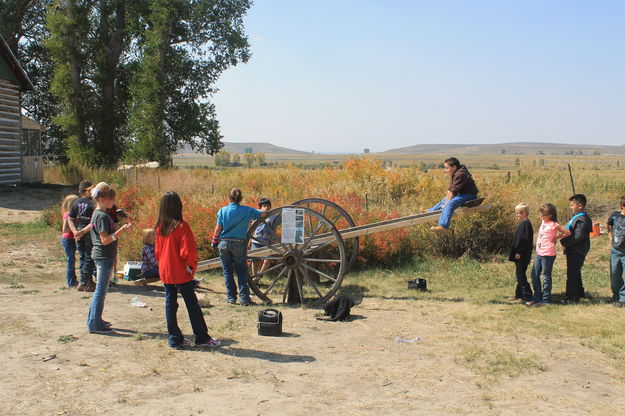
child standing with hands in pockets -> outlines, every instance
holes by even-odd
[[[539,230],[539,234],[536,243],[536,253],[534,265],[531,273],[532,283],[534,294],[532,300],[526,303],[527,306],[531,306],[540,307],[550,303],[551,299],[552,277],[552,271],[556,256],[556,241],[569,236],[571,233],[566,227],[558,223],[556,207],[552,204],[547,203],[542,205],[539,210],[542,221]],[[543,280],[541,283],[541,274]]]
[[[203,314],[194,291],[195,285],[193,277],[197,267],[197,260],[196,243],[191,228],[183,219],[182,212],[182,201],[176,192],[170,191],[165,193],[160,202],[158,218],[155,228],[156,234],[155,252],[158,263],[160,278],[165,287],[166,303],[165,307],[167,327],[169,335],[168,347],[176,349],[186,345],[188,341],[184,337],[177,323],[177,314],[178,306],[177,295],[179,290],[185,302],[195,339],[195,346],[200,347],[216,347],[220,345],[220,341],[209,336]]]

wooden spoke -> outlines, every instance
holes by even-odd
[[[270,260],[282,260],[282,257],[270,256],[249,256],[248,254],[247,259],[251,261]]]
[[[291,251],[290,250],[290,249],[283,244],[280,239],[275,232],[272,227],[268,227],[271,233],[281,247],[287,252]],[[284,252],[283,254],[285,254]]]
[[[309,236],[308,240],[306,241],[302,247],[302,250],[306,250],[306,249],[312,240],[317,234],[320,230],[322,226],[326,226],[325,225],[322,221],[320,221],[317,226],[315,232]]]
[[[268,296],[267,295],[275,285],[287,269],[286,270],[286,267],[282,269],[282,270],[277,276],[277,277],[273,279],[273,280],[267,289],[264,293],[265,296]]]
[[[313,228],[312,215],[308,215],[308,220],[310,231],[311,235],[313,231]],[[307,203],[308,208],[310,208],[310,203]]]
[[[250,237],[253,242],[257,242],[259,244],[283,255],[287,253],[286,252],[278,249],[275,245],[274,247],[271,243],[261,241],[254,237]]]
[[[299,295],[300,297],[300,302],[302,302],[303,303],[305,299],[303,293],[302,283],[300,279],[299,277],[298,279],[298,269],[294,269],[295,278]]]
[[[318,246],[314,246],[309,250],[304,252],[304,255],[307,256],[318,251],[327,246],[335,242],[334,240],[330,240]]]
[[[338,281],[337,280],[337,279],[326,274],[304,263],[303,262],[302,266],[307,269],[334,282]]]
[[[287,276],[286,282],[284,287],[282,299],[282,303],[285,303],[286,301],[286,297],[288,292],[288,288],[290,283],[293,269],[289,269]]]
[[[301,267],[300,271],[305,277],[306,279],[313,288],[317,294],[319,298],[322,298],[323,296],[321,292],[319,290],[316,284],[308,275],[307,271],[302,268]]]
[[[276,265],[271,267],[252,276],[251,275],[251,279],[254,279],[263,275],[271,271],[284,266],[282,263],[280,263]]]
[[[340,262],[340,259],[320,259],[312,258],[308,258],[304,261],[309,262],[315,262],[332,263],[336,263]]]

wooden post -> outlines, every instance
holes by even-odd
[[[365,193],[365,210],[368,210],[368,193]]]
[[[512,172],[508,171],[506,177],[506,182],[509,183],[511,179],[511,173]]]
[[[572,172],[570,163],[567,163],[568,167],[570,178],[573,194],[574,195],[576,194]]]

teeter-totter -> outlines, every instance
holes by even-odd
[[[357,260],[360,236],[392,230],[437,220],[441,211],[428,212],[357,226],[345,210],[333,202],[318,198],[309,198],[295,202],[291,205],[274,209],[254,222],[248,229],[246,247],[251,247],[251,242],[261,247],[247,250],[248,265],[252,262],[272,261],[270,267],[252,274],[250,269],[249,286],[257,297],[265,303],[297,303],[310,302],[321,303],[327,301],[339,288],[344,277]],[[283,219],[283,209],[298,209],[298,224],[300,231],[298,243],[283,242],[283,230],[291,234],[293,223],[287,224]],[[466,215],[490,209],[490,205],[482,204],[483,198],[468,202],[455,211],[453,215]],[[219,257],[198,262],[198,272],[222,267]],[[262,241],[254,237],[255,231],[263,223],[272,237],[267,241]]]

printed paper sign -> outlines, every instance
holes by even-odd
[[[282,208],[282,232],[281,241],[285,244],[304,244],[304,209],[294,208]]]

